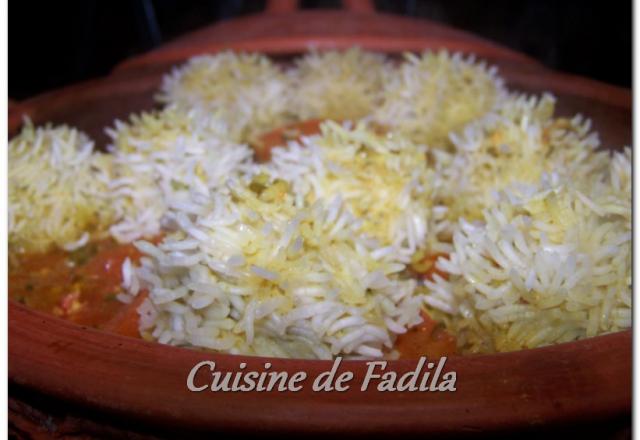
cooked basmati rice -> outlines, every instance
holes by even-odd
[[[445,239],[451,238],[451,228],[461,216],[470,221],[481,219],[483,210],[495,204],[494,194],[515,182],[532,184],[540,180],[544,173],[554,173],[564,176],[586,176],[608,164],[607,152],[595,150],[600,146],[597,133],[590,132],[590,122],[579,115],[571,119],[553,117],[555,100],[551,95],[546,94],[539,98],[516,95],[506,98],[498,109],[469,124],[461,131],[450,136],[455,149],[452,153],[436,150],[432,152],[437,173],[440,177],[434,190],[435,203],[447,208],[445,219],[446,226],[441,226]],[[576,178],[575,184],[589,184],[589,180]]]
[[[459,52],[452,55],[443,50],[438,52],[428,51],[419,56],[414,54],[405,54],[404,63],[389,78],[384,87],[382,106],[373,112],[374,120],[417,143],[422,143],[435,148],[447,148],[449,143],[449,133],[461,129],[468,123],[483,116],[501,103],[506,90],[495,66],[487,67],[485,62],[476,63],[473,55],[465,59]]]
[[[427,302],[434,308],[453,315],[447,322],[465,350],[476,352],[516,350],[572,340],[627,328],[631,326],[631,163],[631,152],[628,148],[622,153],[616,153],[606,169],[562,179],[559,175],[545,176],[535,184],[514,183],[499,194],[493,205],[484,209],[481,221],[471,222],[461,217],[453,235],[454,252],[446,259],[441,258],[437,264],[448,276],[424,282],[429,292]]]
[[[291,357],[331,358],[337,355],[379,357],[392,346],[396,334],[421,321],[419,314],[422,298],[415,295],[416,280],[399,278],[404,266],[391,255],[375,259],[372,254],[379,244],[362,233],[361,225],[343,204],[318,199],[312,206],[295,207],[295,197],[286,184],[275,199],[265,191],[254,192],[247,186],[229,182],[228,194],[219,193],[209,200],[202,199],[200,214],[189,215],[179,210],[174,211],[178,229],[157,246],[147,242],[136,242],[139,249],[148,256],[133,273],[151,294],[142,310],[153,318],[143,324],[147,336],[167,344],[190,345],[236,353]]]
[[[271,173],[291,183],[296,193],[298,206],[310,204],[319,199],[332,199],[339,203],[342,199],[363,224],[363,232],[380,240],[382,248],[375,252],[380,255],[387,248],[405,262],[409,261],[418,248],[424,248],[427,244],[431,205],[430,185],[434,177],[427,164],[426,148],[405,139],[391,139],[377,134],[362,123],[353,128],[328,121],[321,126],[322,135],[303,138],[302,143],[292,142],[285,148],[275,148],[272,152],[271,164],[267,166]],[[380,189],[372,192],[371,187]]]
[[[207,198],[211,196],[211,192],[223,188],[226,180],[231,178],[243,167],[248,167],[253,152],[245,145],[237,144],[224,139],[225,124],[216,117],[205,116],[198,112],[186,113],[174,107],[168,107],[161,111],[132,116],[129,124],[116,121],[115,128],[107,130],[113,141],[109,148],[113,155],[115,167],[114,178],[109,184],[118,221],[110,229],[113,236],[121,242],[129,242],[139,238],[158,235],[163,227],[171,229],[170,220],[166,215],[169,208],[181,209],[187,213],[193,213],[199,209],[192,199]]]
[[[318,119],[355,120],[371,114],[381,103],[385,83],[389,81],[392,70],[390,62],[382,55],[353,48],[346,51],[311,52],[297,59],[294,68],[288,71],[291,83],[291,110],[298,120]]]
[[[185,65],[175,69],[164,78],[158,100],[163,103],[176,105],[188,111],[194,111],[205,114],[215,114],[228,124],[227,138],[236,142],[246,142],[252,140],[255,136],[285,124],[290,120],[287,93],[288,83],[285,74],[268,58],[262,54],[236,53],[228,51],[214,55],[204,55],[192,58]]]
[[[64,125],[54,127],[50,125],[37,128],[27,119],[20,133],[9,142],[8,151],[8,188],[9,246],[15,252],[44,252],[55,247],[70,250],[83,246],[90,239],[103,238],[108,227],[114,219],[114,212],[109,202],[107,187],[110,180],[112,161],[111,156],[94,151],[94,144],[86,134]]]

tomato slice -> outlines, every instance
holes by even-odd
[[[437,359],[444,356],[452,355],[456,353],[456,338],[438,325],[426,312],[421,311],[421,315],[423,319],[422,323],[410,329],[404,334],[399,335],[396,341],[395,348],[399,353],[401,359],[416,359],[422,356],[432,359]]]
[[[274,147],[283,146],[290,140],[298,140],[303,136],[308,136],[320,133],[320,124],[325,121],[321,119],[312,119],[309,120],[284,126],[264,134],[253,144],[253,146],[257,160],[264,162],[270,160],[271,151]]]
[[[148,296],[148,291],[141,291],[130,304],[123,305],[123,307],[104,325],[104,330],[130,337],[140,338],[139,327],[139,316],[137,309]]]
[[[14,299],[32,308],[53,314],[80,324],[103,329],[109,324],[109,328],[120,329],[109,321],[120,315],[131,306],[118,301],[117,295],[122,292],[122,280],[121,267],[127,257],[136,262],[142,254],[131,244],[121,245],[112,240],[105,240],[92,243],[81,249],[70,253],[57,251],[41,254],[20,255],[9,270],[9,296]],[[134,335],[130,328],[125,326],[126,335]]]
[[[442,270],[438,269],[436,263],[439,258],[448,258],[448,255],[444,253],[434,253],[426,256],[411,264],[411,269],[418,275],[424,279],[431,281],[434,281],[434,275],[438,274],[437,275],[445,279],[448,279],[448,274]]]

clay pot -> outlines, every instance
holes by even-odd
[[[31,390],[54,400],[52,405],[79,405],[107,415],[113,420],[126,420],[160,429],[191,430],[331,433],[336,432],[365,433],[444,433],[487,432],[602,421],[629,417],[631,405],[631,330],[555,346],[503,354],[453,357],[447,361],[446,370],[458,372],[456,392],[377,392],[374,387],[362,393],[358,386],[368,368],[364,362],[343,363],[342,369],[356,373],[352,388],[345,392],[313,393],[308,385],[298,392],[243,393],[189,392],[186,385],[187,374],[196,363],[206,359],[215,361],[217,370],[236,371],[241,361],[260,371],[267,360],[275,371],[306,371],[310,378],[331,367],[331,362],[254,358],[212,354],[151,343],[85,328],[29,309],[9,300],[9,378],[12,389]],[[193,55],[227,49],[264,52],[284,59],[314,46],[321,48],[346,48],[354,46],[393,53],[438,48],[471,52],[498,65],[510,88],[531,92],[552,91],[559,99],[559,113],[569,115],[580,112],[592,118],[606,148],[631,144],[631,92],[588,79],[550,71],[528,57],[460,31],[426,21],[374,13],[365,2],[354,2],[356,11],[292,11],[290,7],[210,26],[120,65],[107,77],[58,90],[9,106],[9,133],[17,131],[24,113],[38,123],[63,121],[84,130],[104,144],[103,128],[132,112],[150,108],[163,71]],[[414,361],[394,361],[386,369],[404,373],[416,367]],[[26,414],[14,400],[13,413]]]

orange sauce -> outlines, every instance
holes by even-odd
[[[137,337],[137,316],[135,316],[135,331],[122,323],[124,312],[132,307],[119,301],[116,297],[122,290],[121,285],[122,281],[121,266],[127,256],[136,262],[140,256],[139,252],[132,244],[120,245],[110,239],[90,244],[76,252],[66,252],[58,250],[40,254],[18,255],[9,268],[9,297],[34,309],[50,313],[79,324],[115,331]]]
[[[437,268],[436,263],[438,259],[442,257],[446,258],[449,256],[444,253],[437,253],[428,255],[418,262],[419,263],[412,264],[411,268],[417,276],[430,281],[434,281],[434,275],[437,275],[444,279],[448,279],[448,274]]]
[[[253,146],[257,160],[262,161],[268,161],[270,158],[271,149],[278,146],[285,146],[289,140],[298,140],[303,136],[308,136],[320,133],[320,126],[323,120],[319,119],[313,119],[288,125],[263,134]]]
[[[422,323],[410,329],[404,334],[400,335],[396,340],[395,348],[399,353],[401,359],[416,359],[424,355],[429,359],[436,359],[445,356],[456,354],[456,338],[440,326],[437,322],[432,319],[423,311],[421,314],[423,318]]]

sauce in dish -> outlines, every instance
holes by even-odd
[[[118,300],[122,282],[121,265],[127,257],[135,261],[140,257],[139,251],[131,244],[119,244],[111,239],[92,243],[74,252],[55,250],[47,253],[18,255],[9,267],[9,297],[31,308],[53,314],[81,325],[89,326],[129,336],[139,337],[137,307],[145,295],[140,296],[134,303],[126,304]]]

